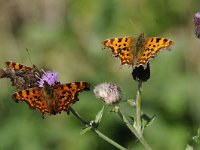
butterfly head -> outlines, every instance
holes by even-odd
[[[145,40],[144,33],[141,33],[138,37],[136,46],[139,47],[137,46],[141,47],[144,46]]]
[[[142,33],[138,36],[139,40],[141,37],[143,40],[144,36],[144,33]]]

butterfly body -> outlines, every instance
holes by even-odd
[[[105,46],[103,47],[111,48],[112,52],[114,56],[120,58],[121,62],[122,65],[126,64],[135,67],[139,67],[141,64],[145,69],[148,62],[155,57],[155,56],[161,49],[169,47],[172,43],[172,40],[164,38],[154,37],[145,38],[143,33],[141,34],[140,34],[138,38],[127,37],[119,38],[107,39],[101,43]]]
[[[58,99],[59,97],[57,96],[55,90],[54,92],[54,87],[49,86],[46,82],[45,82],[43,86],[45,87],[41,88],[41,100],[42,98],[45,102],[43,103],[46,103],[47,108],[51,115],[52,114],[56,114],[58,109],[58,104],[59,106],[58,102],[59,103]]]
[[[136,45],[135,48],[135,54],[133,54],[136,60],[141,54],[142,53],[143,53],[145,49],[145,46],[146,42],[144,36],[144,34],[142,34],[136,39],[134,40],[137,41],[135,45]]]

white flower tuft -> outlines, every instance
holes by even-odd
[[[120,102],[121,98],[122,98],[121,89],[118,85],[110,83],[102,83],[98,85],[94,88],[93,92],[95,93],[96,97],[102,99],[106,104],[110,105],[115,104]]]

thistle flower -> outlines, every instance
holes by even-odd
[[[198,37],[196,38],[200,38],[200,12],[197,12],[194,16],[194,27],[195,35]]]
[[[119,103],[122,97],[121,90],[121,89],[118,85],[110,83],[102,83],[98,85],[94,88],[94,90],[93,91],[97,98],[99,98],[105,102],[106,104],[110,105],[114,104]]]
[[[39,87],[43,87],[44,82],[46,81],[48,84],[48,85],[53,86],[60,81],[58,81],[58,76],[57,72],[53,72],[47,71],[49,72],[45,72],[42,76],[39,82],[37,83],[39,83]]]
[[[146,68],[145,68],[142,66],[137,67],[133,69],[132,76],[134,80],[139,81],[145,82],[146,81],[150,78],[150,64],[148,63]]]

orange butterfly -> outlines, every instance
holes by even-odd
[[[10,61],[6,61],[8,62],[5,62],[6,66],[6,68],[2,69],[0,69],[0,78],[9,78],[14,86],[15,86],[19,89],[26,89],[28,88],[37,86],[38,83],[37,83],[42,74],[42,73],[34,64],[32,68],[30,67],[25,66],[15,62]]]
[[[135,69],[135,67],[139,67],[141,64],[145,69],[148,62],[155,57],[155,56],[161,49],[169,47],[172,43],[172,40],[164,38],[154,37],[150,37],[146,39],[145,40],[144,35],[143,33],[137,38],[127,37],[119,38],[107,39],[101,43],[105,46],[103,47],[111,48],[113,53],[115,57],[119,57],[121,61],[121,65],[126,64],[133,66]]]
[[[22,90],[13,94],[13,98],[16,102],[20,101],[24,101],[31,107],[29,108],[38,109],[41,113],[43,117],[45,114],[54,115],[58,113],[61,113],[62,110],[67,111],[69,110],[70,105],[78,100],[78,93],[84,90],[89,90],[89,84],[86,82],[76,82],[64,84],[59,84],[59,83],[53,86],[49,86],[47,82],[44,82],[44,83],[43,87],[37,87],[31,88],[24,90]]]
[[[72,103],[74,103],[78,100],[78,96],[79,92],[86,90],[89,90],[89,83],[85,82],[76,82],[64,84],[60,84],[55,77],[55,79],[53,77],[53,81],[55,80],[55,84],[50,86],[47,82],[43,79],[44,83],[40,82],[39,83],[41,77],[42,79],[44,75],[44,78],[49,80],[49,77],[53,76],[56,77],[55,73],[48,73],[42,72],[37,69],[37,67],[33,66],[33,68],[25,66],[15,62],[9,61],[7,61],[6,64],[7,68],[6,69],[2,69],[3,75],[0,77],[4,78],[2,77],[10,78],[12,82],[17,88],[21,90],[21,91],[16,92],[13,94],[13,98],[16,102],[20,101],[24,101],[31,107],[29,108],[38,109],[41,113],[43,117],[45,114],[54,115],[58,113],[61,113],[62,110],[67,111]],[[38,87],[42,85],[42,87]]]

